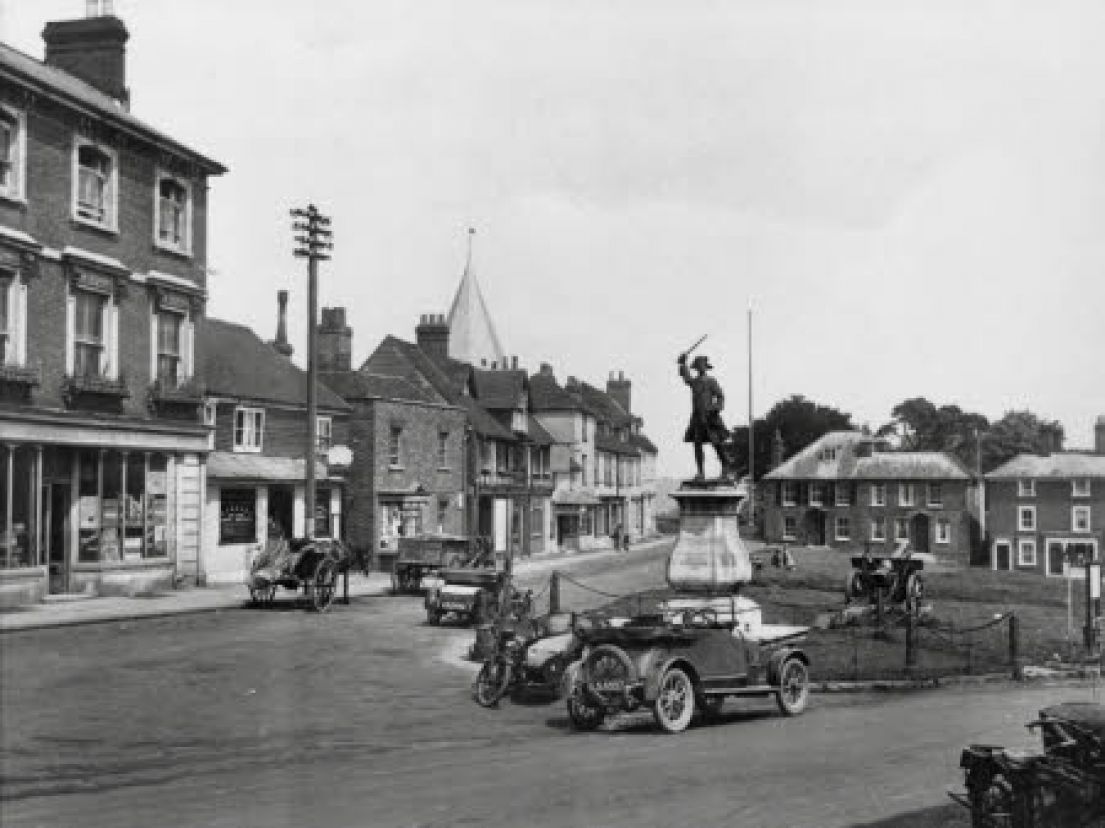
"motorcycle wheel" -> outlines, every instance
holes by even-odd
[[[577,689],[569,694],[566,702],[568,715],[572,725],[577,731],[594,731],[603,723],[605,716],[605,711],[600,707],[590,705]]]
[[[480,706],[489,707],[495,706],[505,694],[510,684],[512,671],[510,665],[504,660],[500,658],[494,658],[485,662],[477,677],[475,687],[475,697]]]

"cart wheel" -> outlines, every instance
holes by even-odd
[[[779,689],[776,698],[780,710],[784,715],[791,716],[799,715],[807,705],[809,693],[808,668],[800,659],[791,657],[785,661],[780,670]]]
[[[478,703],[484,707],[491,707],[497,705],[498,701],[505,695],[510,683],[512,671],[509,663],[504,658],[493,658],[484,663],[477,677],[475,687],[475,696]]]
[[[568,715],[574,729],[587,732],[595,730],[604,722],[605,712],[601,707],[590,705],[583,696],[579,689],[575,689],[567,697],[566,703]]]
[[[654,715],[657,722],[664,731],[670,733],[679,733],[686,729],[690,722],[694,712],[694,690],[691,680],[681,668],[673,667],[667,671],[661,679],[658,696],[654,706]]]
[[[321,560],[317,565],[314,577],[311,597],[314,609],[319,612],[325,612],[330,606],[333,600],[336,589],[337,575],[337,569],[335,563],[327,558]]]

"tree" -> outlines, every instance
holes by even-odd
[[[944,451],[952,454],[971,469],[975,466],[977,440],[991,427],[986,417],[980,414],[964,411],[957,405],[943,405],[939,407],[923,397],[906,399],[894,407],[891,412],[893,419],[878,430],[877,436],[891,438],[898,449],[905,451]]]
[[[1043,420],[1030,411],[1008,411],[1000,420],[994,423],[982,439],[981,462],[983,473],[991,471],[1019,454],[1048,454],[1055,451],[1061,451],[1065,435],[1063,427],[1058,421]]]
[[[800,395],[794,395],[775,404],[763,418],[756,419],[754,425],[754,473],[757,481],[772,468],[772,456],[777,443],[776,436],[781,437],[783,460],[791,457],[830,431],[855,429],[851,415],[807,399]],[[734,466],[744,475],[748,471],[748,426],[739,426],[732,431],[729,449]]]

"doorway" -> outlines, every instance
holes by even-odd
[[[910,548],[915,552],[925,553],[929,552],[930,530],[930,519],[927,515],[920,513],[913,516],[910,522]]]
[[[68,546],[71,498],[69,483],[46,483],[42,487],[42,507],[44,511],[42,525],[45,529],[43,536],[44,545],[43,556],[48,568],[49,592],[53,594],[67,592],[69,588],[69,563]]]
[[[993,569],[1003,571],[1012,569],[1012,557],[1011,544],[1007,541],[996,541],[993,546],[994,554]]]
[[[268,517],[270,525],[274,524],[278,527],[284,538],[292,539],[294,528],[294,488],[290,486],[282,486],[275,485],[269,486],[268,497]]]
[[[818,509],[812,509],[807,512],[806,519],[806,542],[811,545],[816,546],[825,546],[827,543],[827,513]]]

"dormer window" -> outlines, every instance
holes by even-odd
[[[116,196],[118,175],[116,154],[112,151],[88,142],[77,143],[74,160],[75,171],[74,180],[73,215],[79,221],[113,231],[117,228]]]
[[[0,196],[22,201],[25,197],[25,117],[22,112],[0,106]]]
[[[163,174],[157,178],[156,217],[155,241],[158,246],[178,253],[187,254],[191,253],[191,189],[188,183],[178,178]]]

